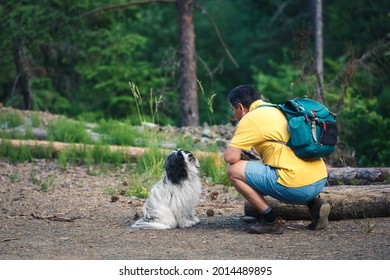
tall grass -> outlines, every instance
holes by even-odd
[[[31,115],[31,126],[34,127],[40,127],[41,121],[41,120],[39,112],[33,112]]]
[[[231,184],[228,177],[227,178],[226,169],[227,165],[226,164],[218,153],[213,154],[215,155],[205,157],[199,159],[201,170],[202,175],[203,175],[213,182],[217,184],[222,184],[226,186],[230,186]]]
[[[193,150],[194,146],[194,142],[192,137],[187,136],[185,137],[182,135],[178,135],[176,139],[175,139],[178,144],[177,143],[177,147],[178,147],[182,148],[186,150]]]
[[[8,159],[11,163],[15,164],[23,162],[30,161],[35,158],[43,159],[47,159],[53,157],[53,148],[49,146],[49,147],[45,148],[37,146],[38,147],[30,147],[23,145],[17,147],[13,147],[10,142],[6,140],[2,140],[0,143],[0,157],[3,158]]]
[[[114,120],[100,120],[97,127],[94,131],[102,135],[101,140],[102,143],[113,145],[136,146],[143,146],[145,145],[144,141],[140,141],[143,137],[142,132],[136,127],[128,125],[125,123]]]
[[[94,142],[86,130],[83,123],[73,120],[65,118],[61,118],[59,119],[50,121],[48,125],[48,136],[49,140],[54,141],[64,142],[71,143],[78,143],[91,144]]]
[[[159,147],[155,146],[151,146],[145,154],[137,159],[136,166],[137,173],[138,172],[144,174],[148,174],[153,176],[156,177],[161,177],[163,173],[164,167],[164,163],[166,155],[163,152]]]
[[[212,125],[216,123],[215,121],[213,105],[213,101],[216,95],[215,93],[210,96],[211,97],[206,97],[206,95],[203,87],[200,81],[198,79],[197,82],[199,86],[201,93],[206,102],[208,109],[208,113],[209,123]]]
[[[10,111],[12,112],[4,111],[0,111],[0,128],[5,129],[14,128],[19,126],[23,124],[24,122],[23,116],[18,112],[16,111]]]

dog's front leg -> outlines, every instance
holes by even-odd
[[[190,213],[188,216],[184,216],[180,217],[178,224],[179,227],[189,227],[193,226],[198,223],[199,223],[200,220],[199,219],[194,213]]]

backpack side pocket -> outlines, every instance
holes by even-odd
[[[321,133],[319,138],[319,142],[320,144],[333,146],[337,144],[337,133],[338,135],[337,128],[337,124],[334,122],[325,122],[327,121],[320,123],[321,127]]]
[[[288,146],[293,147],[302,147],[307,146],[312,138],[312,132],[310,123],[307,123],[306,120],[305,116],[296,116],[298,117],[294,117],[289,120],[289,124],[288,126],[290,134],[290,138],[287,144]]]

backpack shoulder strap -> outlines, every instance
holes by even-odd
[[[255,109],[263,107],[273,107],[277,108],[280,106],[276,104],[263,104],[258,106],[255,108]]]
[[[263,104],[258,106],[254,109],[257,109],[263,107],[272,107],[280,109],[280,105],[274,104]],[[280,144],[286,145],[286,142],[281,141],[277,140],[269,140],[272,142]]]

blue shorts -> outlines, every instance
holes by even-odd
[[[248,161],[245,172],[246,183],[261,194],[270,196],[280,201],[292,204],[303,204],[317,197],[326,184],[327,178],[325,178],[312,184],[305,186],[292,188],[283,186],[277,182],[278,176],[276,169],[257,161]]]

